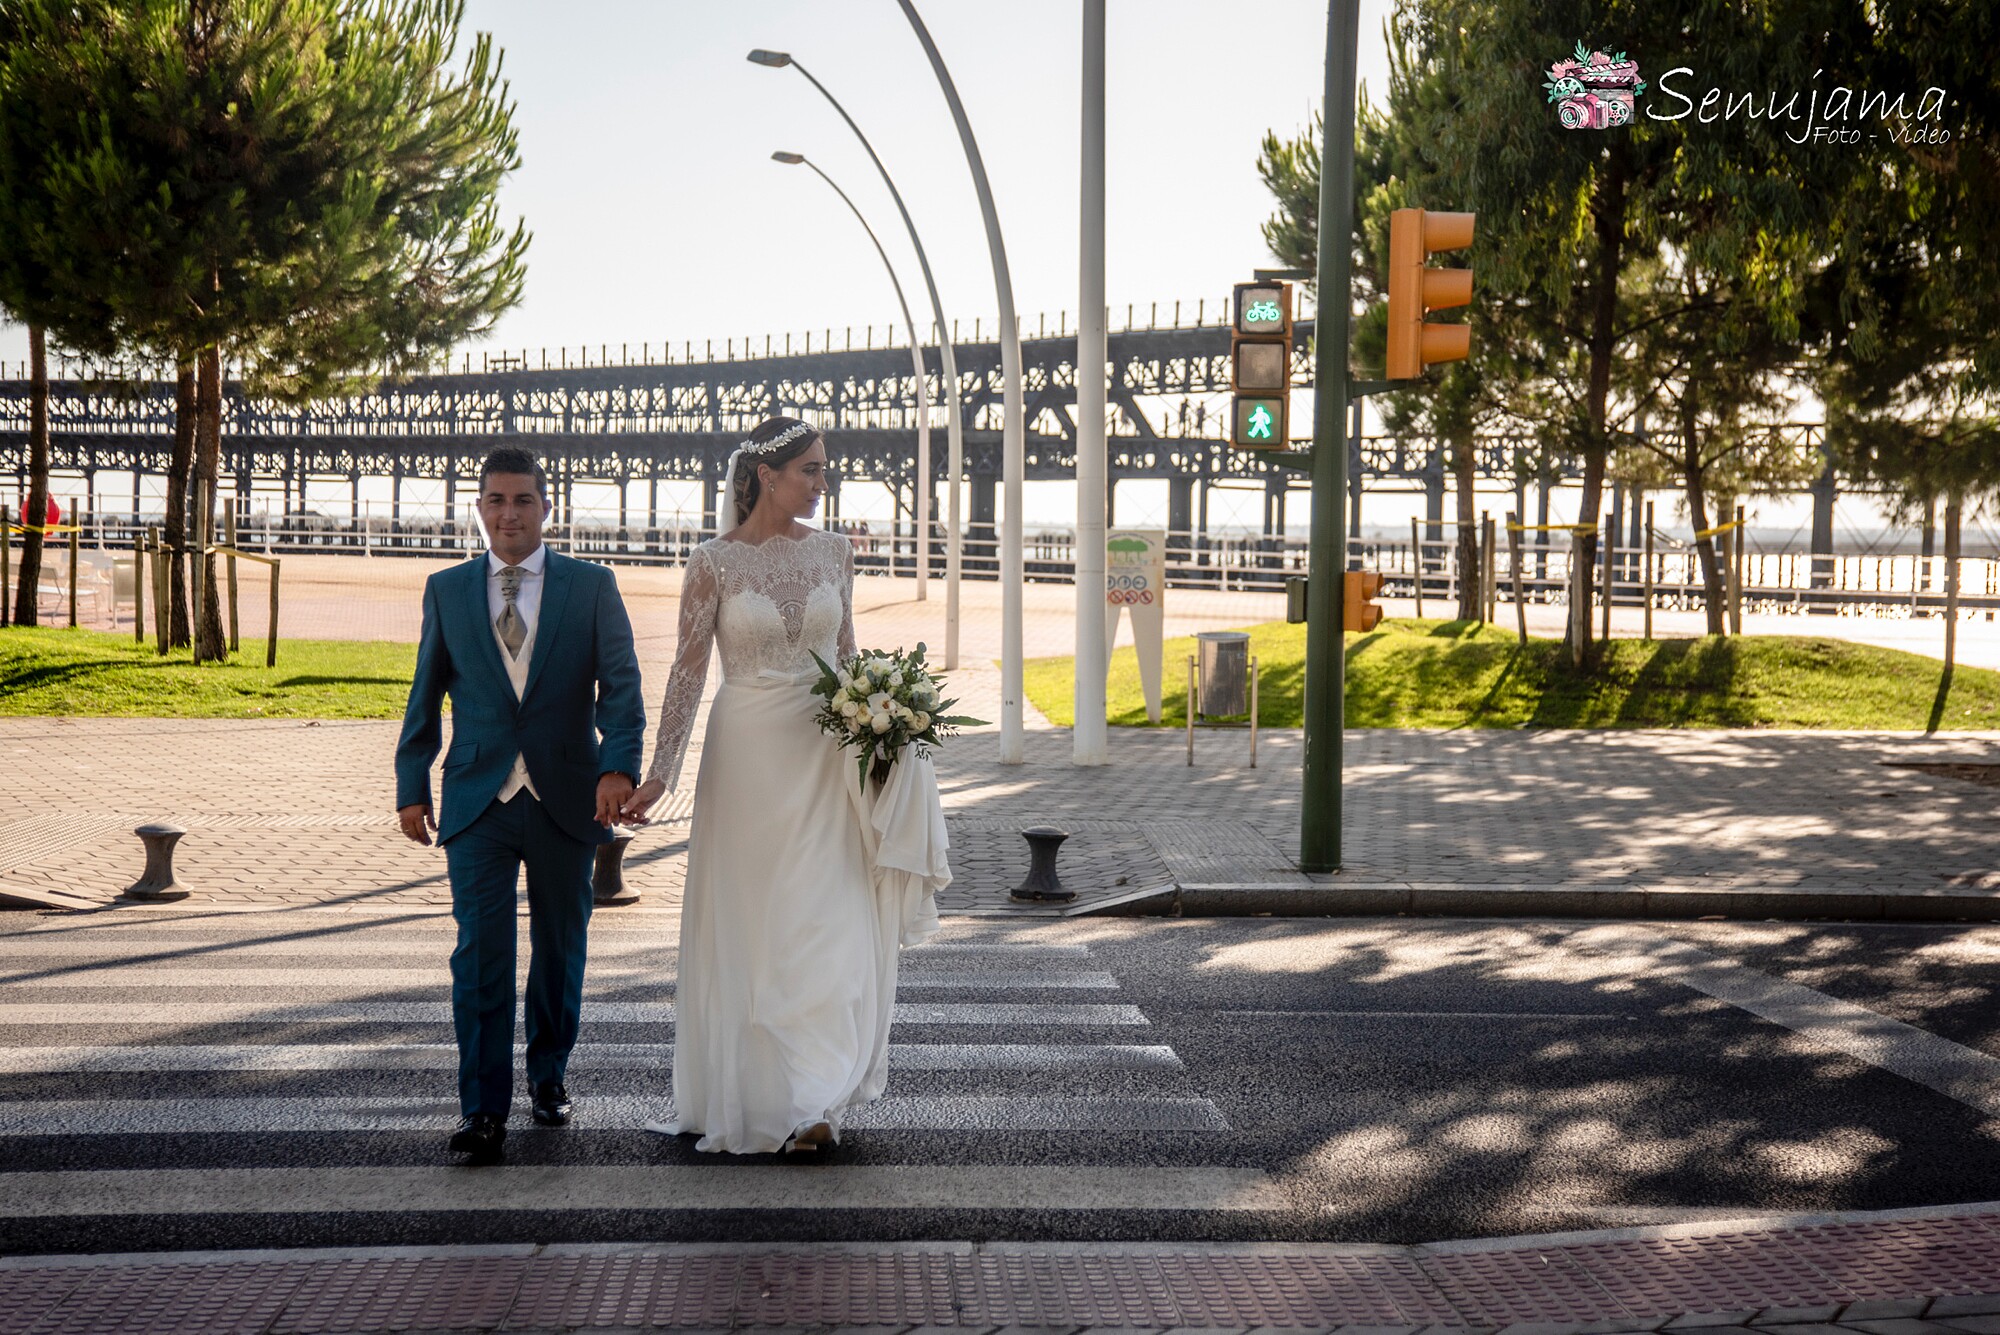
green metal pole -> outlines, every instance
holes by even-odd
[[[1301,829],[1301,865],[1306,871],[1332,872],[1341,866],[1342,734],[1344,719],[1344,651],[1343,624],[1347,450],[1344,431],[1350,394],[1348,363],[1356,64],[1359,0],[1329,0],[1316,284],[1315,391],[1307,617],[1307,658],[1304,694],[1304,775]]]

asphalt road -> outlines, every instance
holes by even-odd
[[[455,1116],[447,979],[449,920],[414,914],[125,912],[0,920],[0,1250],[6,1253],[519,1241],[815,1239],[1256,1239],[1405,1242],[1785,1212],[1932,1205],[2000,1198],[1999,928],[1778,924],[1602,924],[1466,920],[1096,919],[1028,926],[953,919],[937,944],[905,954],[888,1099],[855,1118],[839,1147],[814,1164],[721,1158],[636,1128],[667,1102],[675,919],[663,914],[599,915],[571,1089],[580,1110],[571,1129],[538,1131],[518,1107],[505,1168],[456,1169],[442,1147]]]

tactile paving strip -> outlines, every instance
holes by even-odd
[[[92,1335],[96,1332],[283,1332],[300,1335],[389,1330],[502,1330],[873,1326],[1211,1328],[1372,1326],[1492,1329],[1512,1324],[1659,1323],[1672,1316],[1819,1308],[1825,1316],[1858,1301],[1991,1293],[2000,1270],[2000,1219],[1969,1216],[1485,1249],[1442,1247],[1355,1249],[1253,1243],[1204,1248],[1141,1244],[850,1244],[837,1248],[759,1244],[476,1254],[244,1259],[0,1268],[0,1335]]]

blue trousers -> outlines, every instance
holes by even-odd
[[[531,955],[525,996],[526,1074],[531,1085],[564,1078],[568,1057],[577,1039],[592,893],[593,847],[569,836],[548,817],[539,802],[524,790],[506,803],[496,801],[445,846],[458,940],[451,958],[453,1017],[459,1056],[459,1090],[462,1114],[486,1113],[506,1119],[512,1100],[516,954],[516,900],[519,870],[526,869]]]

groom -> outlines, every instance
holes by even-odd
[[[478,509],[492,548],[483,558],[432,575],[425,586],[421,642],[396,760],[399,818],[406,837],[428,846],[433,830],[445,850],[458,933],[451,964],[462,1120],[447,1148],[481,1164],[500,1162],[512,1095],[517,876],[526,869],[531,955],[525,1000],[526,1070],[535,1122],[559,1127],[571,1118],[564,1069],[578,1032],[595,845],[608,841],[640,767],[645,719],[631,626],[610,570],[550,552],[540,537],[549,509],[544,471],[531,451],[504,447],[493,450],[482,465]],[[441,746],[440,705],[447,693],[452,699],[452,743],[444,758],[441,813],[433,818],[428,771]]]

